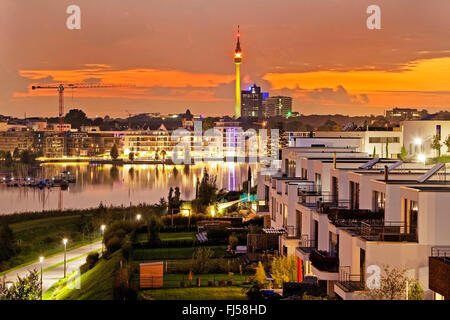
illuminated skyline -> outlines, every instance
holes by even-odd
[[[230,1],[222,3],[203,0],[181,1],[132,1],[128,3],[99,0],[94,4],[84,0],[77,1],[82,11],[82,30],[69,30],[65,27],[66,9],[70,2],[45,0],[34,3],[5,0],[0,15],[0,42],[6,50],[0,50],[0,114],[19,116],[56,116],[58,107],[57,92],[32,92],[31,85],[64,82],[134,83],[137,87],[112,90],[77,90],[66,93],[66,109],[81,108],[90,116],[103,115],[126,117],[126,110],[135,113],[153,112],[176,113],[189,109],[195,114],[218,115],[233,115],[235,110],[235,76],[230,55],[235,46],[233,34],[238,23],[245,32],[246,61],[240,77],[243,87],[256,83],[272,95],[286,95],[294,97],[293,110],[306,114],[380,114],[394,106],[426,108],[433,112],[450,107],[450,22],[448,18],[450,3],[444,0],[420,1],[375,1],[382,9],[382,30],[368,30],[365,24],[367,7],[373,1],[359,0],[288,1]]]

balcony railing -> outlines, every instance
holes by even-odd
[[[300,237],[300,233],[299,235],[298,229],[296,226],[288,225],[283,228],[287,231],[286,232],[284,236],[286,239],[299,239]]]
[[[431,257],[436,258],[444,262],[449,263],[450,263],[450,246],[435,246],[431,248]]]
[[[307,235],[302,235],[300,238],[299,245],[299,247],[297,248],[306,253],[310,253],[311,252],[317,248],[316,243],[317,242],[313,239],[309,239],[309,236]]]
[[[367,240],[372,241],[399,241],[416,242],[418,241],[417,232],[417,227],[413,225],[408,225],[403,222],[388,221],[372,222],[364,221],[360,221],[359,224],[340,225],[339,227],[347,230],[358,235]]]
[[[367,222],[373,224],[382,224],[384,217],[384,211],[374,211],[362,209],[344,209],[329,207],[325,210],[328,215],[328,219],[336,226],[359,226],[361,221]]]
[[[364,278],[362,275],[358,274],[351,274],[350,271],[350,267],[348,266],[341,266],[339,269],[339,277],[337,282],[336,283],[338,287],[347,292],[361,291],[365,289]]]
[[[318,212],[323,213],[328,213],[329,209],[348,209],[352,206],[350,200],[340,200],[335,196],[330,193],[324,192],[300,192],[300,195],[298,197],[298,203],[310,208],[315,208]]]

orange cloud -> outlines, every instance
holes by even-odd
[[[449,97],[450,93],[450,58],[434,58],[436,59],[420,60],[411,63],[398,72],[382,71],[378,70],[368,71],[322,71],[298,73],[268,73],[262,78],[271,84],[272,90],[280,90],[284,89],[301,90],[303,95],[308,91],[314,94],[318,88],[336,88],[343,87],[351,94],[367,95],[367,102],[371,105],[437,105],[446,106],[450,105]]]
[[[99,82],[107,84],[133,84],[133,87],[117,88],[75,89],[77,97],[86,97],[99,98],[97,97],[158,100],[193,101],[226,101],[230,100],[216,97],[211,89],[234,81],[234,75],[225,75],[209,73],[192,73],[175,70],[162,70],[142,68],[121,70],[114,70],[111,66],[103,64],[86,64],[85,68],[64,70],[19,70],[19,76],[33,81],[27,92],[13,92],[13,98],[20,98],[38,96],[54,96],[55,92],[51,90],[31,91],[31,85],[43,83],[70,83]],[[168,90],[159,90],[155,93],[152,88],[165,88]]]

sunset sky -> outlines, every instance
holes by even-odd
[[[218,1],[214,0],[69,0],[2,0],[0,14],[0,114],[19,116],[56,116],[58,108],[57,91],[31,91],[31,85],[70,82],[134,83],[131,88],[78,89],[66,91],[65,109],[81,108],[90,116],[127,116],[126,109],[134,114],[147,112],[182,113],[189,107],[194,114],[215,115],[232,115],[234,111],[234,66],[232,54],[234,49],[236,28],[240,24],[243,61],[241,66],[242,90],[255,82],[272,95],[289,95],[294,97],[294,110],[304,114],[380,114],[394,106],[424,108],[433,112],[450,109],[450,0],[241,0]],[[367,8],[371,3],[381,6],[381,30],[370,30],[366,28]],[[66,8],[73,3],[81,7],[81,30],[68,30]]]

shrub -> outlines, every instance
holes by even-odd
[[[80,268],[80,272],[83,273],[84,273],[93,268],[99,260],[99,253],[97,252],[93,253],[90,253],[86,258],[86,262]]]
[[[238,244],[238,239],[235,233],[234,233],[230,235],[228,239],[230,250],[236,250],[236,248]]]
[[[213,255],[213,251],[209,248],[201,247],[196,249],[192,257],[192,268],[195,273],[207,273],[209,269],[208,264],[210,260]]]

